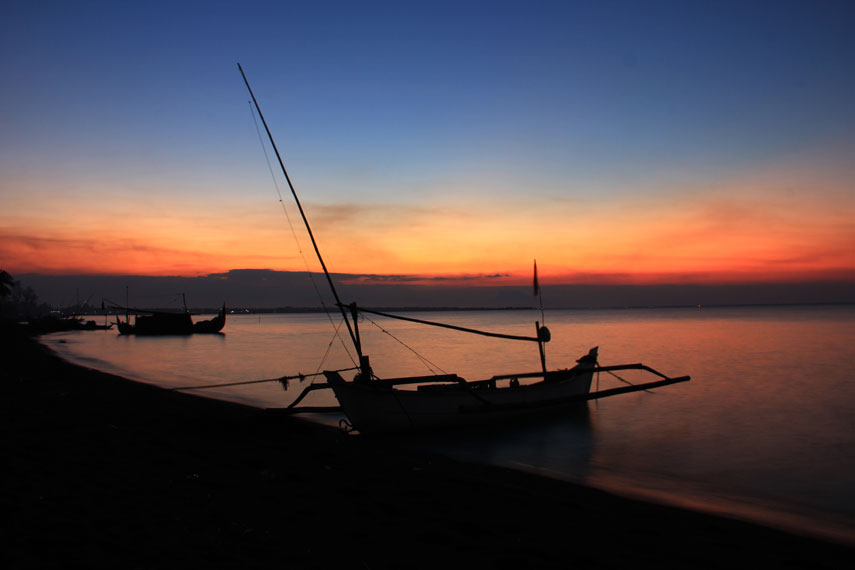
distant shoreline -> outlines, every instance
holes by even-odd
[[[686,309],[766,308],[855,306],[855,302],[803,302],[799,303],[767,303],[679,305],[650,305],[579,307],[543,307],[543,312],[562,311],[600,311],[633,310]],[[418,306],[388,307],[367,305],[363,308],[387,312],[449,312],[532,311],[541,309],[535,306],[505,307],[464,307],[456,306],[428,307]],[[257,308],[241,307],[231,308],[227,307],[228,315],[253,314],[304,314],[331,312],[337,312],[335,308],[313,307],[287,307]],[[94,309],[81,312],[72,312],[68,309],[57,309],[62,315],[93,316],[122,316],[126,313],[122,311],[105,311]],[[221,308],[203,307],[190,309],[191,314],[216,314]],[[174,307],[154,307],[146,309],[151,311],[178,312]]]

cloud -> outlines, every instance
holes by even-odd
[[[480,285],[486,285],[491,282],[501,284],[505,283],[514,276],[507,273],[495,274],[455,275],[435,275],[431,276],[417,275],[383,275],[377,274],[353,275],[342,277],[342,282],[349,285],[364,284],[410,284],[433,285],[455,285],[469,283],[476,283]]]
[[[322,275],[257,269],[241,269],[194,277],[114,275],[55,275],[33,274],[13,275],[27,286],[32,286],[42,300],[57,306],[71,306],[77,296],[98,306],[102,298],[124,301],[127,290],[132,305],[153,308],[177,307],[177,292],[185,293],[189,305],[194,308],[217,308],[224,302],[230,307],[272,308],[281,307],[305,308],[334,307]],[[855,302],[855,273],[831,275],[825,280],[778,282],[735,281],[731,283],[708,282],[691,275],[658,276],[646,280],[634,274],[625,274],[615,281],[612,275],[585,274],[573,276],[574,282],[569,284],[564,281],[541,283],[547,307],[553,309],[603,307],[837,302]],[[451,283],[409,281],[406,276],[394,276],[389,280],[360,280],[360,275],[338,274],[333,276],[343,302],[356,301],[365,307],[421,307],[426,308],[469,307],[476,308],[532,307],[536,304],[531,291],[531,283],[504,283],[471,281]]]
[[[9,271],[14,273],[93,274],[205,275],[212,269],[246,261],[244,256],[209,250],[180,242],[182,246],[170,247],[136,237],[124,237],[104,232],[78,237],[72,237],[63,235],[41,236],[0,229],[0,257]],[[252,257],[255,262],[281,263],[282,257],[262,254]]]
[[[587,283],[592,277],[607,282],[657,282],[680,278],[694,282],[731,281],[736,278],[763,281],[845,272],[854,267],[855,200],[846,180],[798,167],[789,177],[776,171],[743,174],[718,181],[699,180],[686,188],[647,189],[643,194],[583,200],[569,181],[562,195],[559,183],[544,197],[538,187],[531,188],[532,197],[497,195],[455,187],[456,192],[422,196],[407,195],[384,203],[305,204],[328,268],[367,282],[443,284],[528,282],[532,258],[538,258],[543,282],[572,278]],[[133,207],[124,202],[99,205],[86,200],[89,210],[64,212],[55,198],[42,212],[35,201],[16,203],[16,213],[0,213],[0,255],[13,272],[202,275],[226,272],[233,267],[266,267],[277,270],[320,269],[293,205],[288,205],[300,246],[296,245],[278,206],[222,206],[194,209],[187,200],[166,201],[162,194],[141,198]]]

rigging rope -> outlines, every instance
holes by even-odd
[[[342,322],[341,320],[336,327],[333,336],[330,340],[327,347],[325,352],[318,365],[315,375],[317,375],[320,373],[324,363],[329,354],[333,344],[334,344],[336,338],[341,339],[339,332]]]
[[[435,368],[440,371],[441,374],[448,374],[443,369],[420,354],[414,349],[408,345],[374,321],[368,317],[364,317],[371,323],[394,340],[412,352],[426,367],[432,374],[437,375],[437,372],[433,369]]]
[[[255,384],[271,382],[277,382],[282,383],[288,380],[297,379],[303,380],[309,377],[318,376],[324,373],[321,372],[313,374],[304,374],[298,373],[297,375],[285,376],[276,378],[234,382],[193,386],[187,386],[170,388],[169,391],[178,391],[215,388]],[[334,372],[341,372],[358,369],[352,367],[337,370]]]
[[[611,371],[607,370],[604,372],[606,372],[614,377],[620,381],[630,386],[634,386],[636,385],[628,381]],[[645,389],[644,392],[651,394],[655,394],[657,392],[653,392]],[[599,369],[598,372],[597,370],[599,380]],[[599,367],[599,363],[597,363],[597,367]]]
[[[380,316],[422,324],[455,330],[489,337],[513,340],[528,341],[539,342],[541,340],[536,337],[531,337],[489,332],[443,323],[418,319],[367,309],[358,306],[357,309],[360,313],[368,313]]]
[[[336,325],[315,281],[311,270],[293,225],[291,219],[284,201],[263,140],[253,106],[250,100],[249,105],[251,113],[264,156],[274,184],[280,204],[284,213],[299,253],[303,262],[313,288],[326,315],[333,326],[335,331],[335,335],[341,343],[350,361],[355,364],[356,362],[349,350],[347,344],[339,334],[340,324]],[[327,352],[329,352],[329,346]]]

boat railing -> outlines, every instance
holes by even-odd
[[[641,363],[633,363],[629,364],[603,366],[597,365],[593,369],[586,368],[559,370],[559,372],[564,373],[570,376],[577,375],[586,374],[591,371],[596,372],[609,372],[625,370],[644,370],[665,379],[670,377],[648,366]],[[479,381],[483,382],[515,378],[519,379],[526,378],[536,378],[545,376],[542,370],[535,372],[514,374],[505,374],[492,376],[489,380]]]
[[[545,402],[518,403],[504,404],[492,404],[488,406],[467,406],[460,409],[461,413],[495,412],[507,409],[519,409],[566,405],[576,402],[580,403],[631,392],[648,390],[690,380],[690,376],[683,376],[638,384],[634,384],[625,386],[559,398]]]
[[[379,388],[389,388],[400,385],[406,385],[436,383],[449,383],[458,384],[466,388],[470,385],[462,378],[454,374],[418,376],[390,379],[376,379],[371,381],[371,386]],[[274,411],[293,414],[300,413],[317,413],[335,411],[339,411],[341,407],[313,406],[305,406],[297,408],[298,404],[313,391],[331,388],[327,382],[311,384],[304,389],[293,402],[284,408],[268,408],[268,411]]]
[[[598,366],[591,368],[569,369],[561,372],[571,376],[602,372],[613,372],[627,370],[640,370],[654,374],[662,379],[638,384],[632,384],[619,378],[628,385],[562,398],[561,403],[573,401],[588,401],[621,394],[651,389],[691,380],[690,376],[670,377],[642,363],[633,363],[620,365]],[[496,380],[544,377],[544,372],[533,372],[528,373],[496,375],[486,380],[468,382],[455,374],[417,376],[384,380],[378,379],[372,381],[371,386],[390,388],[401,385],[443,383],[448,384],[457,384],[466,389],[471,389],[486,383],[495,383]],[[291,414],[337,412],[342,409],[337,406],[307,406],[297,407],[304,398],[313,391],[331,388],[327,382],[308,385],[294,401],[285,408],[267,408],[268,411]],[[488,405],[493,409],[497,409],[495,405],[473,393],[475,397],[482,402],[482,406],[473,406],[468,412],[483,409],[483,405]]]

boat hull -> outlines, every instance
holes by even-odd
[[[193,333],[193,323],[189,313],[160,313],[149,315],[136,315],[134,325],[130,324],[130,322],[118,323],[119,334],[134,334],[140,336],[173,335],[187,335]]]
[[[393,386],[345,381],[338,372],[326,372],[326,377],[342,409],[354,427],[362,433],[370,433],[436,429],[497,422],[532,415],[540,415],[576,404],[589,393],[596,360],[596,348],[580,360],[578,365],[568,370],[549,372],[544,380],[528,385],[511,385],[499,387],[490,382],[425,385],[417,389],[400,389]]]
[[[225,325],[226,317],[226,306],[224,304],[217,316],[209,320],[193,323],[193,327],[192,332],[198,334],[212,334],[219,333]]]

